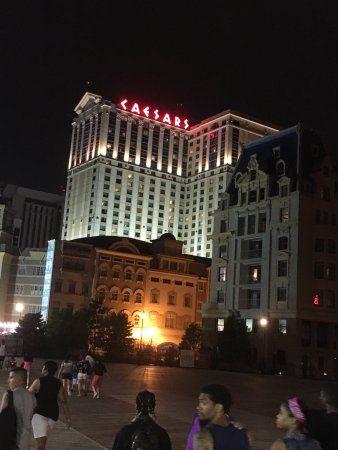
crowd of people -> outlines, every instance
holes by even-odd
[[[59,418],[59,408],[61,407],[66,425],[70,427],[71,420],[68,399],[73,393],[80,397],[88,395],[91,391],[94,399],[100,398],[103,377],[107,370],[103,362],[93,359],[91,355],[83,356],[76,362],[67,356],[60,366],[54,361],[46,361],[43,365],[41,375],[30,384],[28,378],[34,360],[30,355],[25,357],[22,366],[9,368],[8,377],[8,389],[3,396],[0,408],[0,450],[30,450],[31,435],[35,436],[36,450],[45,450],[48,434]],[[273,442],[270,450],[338,450],[338,384],[331,383],[321,387],[320,398],[323,405],[323,410],[310,410],[299,397],[292,397],[283,402],[276,417],[276,427],[284,431],[284,437]],[[247,430],[231,413],[232,399],[231,394],[225,386],[217,384],[208,384],[200,390],[197,407],[190,431],[187,435],[186,450],[247,450],[254,446],[254,434],[259,434],[259,430]],[[112,450],[172,450],[171,440],[167,431],[158,424],[155,417],[156,398],[154,394],[148,391],[139,392],[136,400],[136,417],[117,433]]]

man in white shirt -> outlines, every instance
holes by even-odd
[[[11,371],[10,370],[8,381],[9,389],[13,391],[14,408],[17,416],[17,446],[18,450],[29,450],[32,436],[32,428],[31,421],[36,405],[36,400],[33,394],[26,390],[27,378],[27,373],[25,369],[21,368],[17,368]],[[0,409],[1,412],[7,405],[7,391],[3,397]]]
[[[5,340],[2,340],[0,346],[0,369],[4,368],[3,367],[3,363],[6,355],[6,349]]]

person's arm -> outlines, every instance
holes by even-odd
[[[61,363],[60,368],[58,374],[58,378],[62,377],[61,376],[61,375],[63,368],[63,363]]]
[[[40,388],[40,380],[38,379],[36,379],[29,388],[28,390],[34,395],[38,393]]]
[[[71,417],[66,394],[64,389],[61,385],[58,396],[58,401],[62,409],[66,419],[66,424],[69,428],[70,427]]]
[[[5,392],[2,398],[0,409],[0,412],[2,412],[6,407],[8,403],[8,394],[9,393]]]
[[[271,450],[287,450],[285,445],[283,441],[280,439],[279,439],[275,441],[272,445],[270,449]]]

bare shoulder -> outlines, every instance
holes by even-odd
[[[283,440],[279,439],[275,441],[272,445],[270,450],[286,450],[285,444],[284,444]]]

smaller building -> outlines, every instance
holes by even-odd
[[[52,287],[48,312],[64,308],[76,310],[88,305],[91,298],[101,298],[111,312],[123,312],[128,315],[133,325],[133,335],[140,343],[156,345],[169,343],[178,345],[188,325],[193,322],[202,323],[201,311],[203,303],[207,302],[209,287],[208,276],[211,259],[182,254],[182,242],[178,241],[169,233],[150,243],[134,239],[103,236],[81,239],[73,241],[63,241],[60,248],[56,250],[53,267]]]

